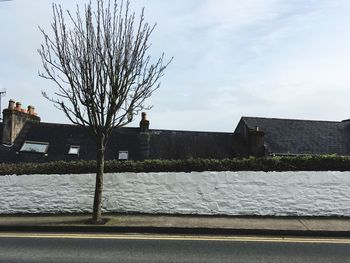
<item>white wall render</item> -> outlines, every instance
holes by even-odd
[[[288,216],[350,216],[350,172],[259,172],[243,171],[241,172],[203,172],[181,173],[113,173],[105,174],[103,208],[104,212],[127,212],[150,213],[185,214],[255,215]],[[25,213],[70,213],[91,212],[93,199],[95,174],[81,174],[79,175],[22,175],[0,176],[0,213],[4,214]]]

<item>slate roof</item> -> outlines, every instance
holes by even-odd
[[[5,146],[1,144],[0,145],[0,160],[3,162],[12,162],[17,157],[15,152],[11,147]],[[3,130],[2,127],[2,123],[0,123],[0,140],[2,137]]]
[[[219,132],[205,132],[183,131],[161,130],[150,130],[150,152],[151,158],[158,159],[177,159],[200,158],[214,158],[219,159],[236,157],[248,155],[248,148],[240,134]]]
[[[242,121],[247,125],[249,129],[253,129],[256,127],[265,132],[264,141],[265,139],[265,145],[269,153],[282,154],[327,154],[350,155],[350,122],[346,121],[342,122],[330,121],[320,121],[306,120],[286,119],[247,117],[242,117]]]
[[[65,161],[80,159],[89,160],[96,159],[96,146],[89,133],[82,127],[76,125],[47,123],[35,123],[27,122],[11,148],[17,154],[16,161],[21,162],[43,162],[59,160],[67,160]],[[116,130],[112,133],[108,144],[106,148],[105,156],[105,160],[118,158],[118,150],[129,150],[129,157],[133,159],[139,159],[138,129],[134,128],[124,128]],[[49,143],[48,151],[46,155],[40,153],[24,152],[19,152],[24,142],[25,141],[32,141]],[[69,155],[68,152],[71,145],[76,145],[80,146],[79,155]]]
[[[45,162],[59,160],[75,160],[80,159],[91,160],[96,159],[96,147],[94,142],[88,133],[84,128],[74,125],[66,124],[44,123],[45,122],[37,123],[27,122],[11,147],[0,144],[0,161],[5,162]],[[241,137],[232,133],[197,132],[187,131],[149,130],[150,159],[181,159],[202,157],[205,158],[229,158],[242,155],[246,148]],[[141,153],[141,145],[140,128],[121,128],[113,130],[106,149],[105,156],[105,160],[118,159],[118,151],[128,151],[129,159],[138,160],[142,158]],[[47,154],[28,152],[21,152],[20,149],[25,141],[32,141],[49,143]],[[68,152],[71,145],[76,145],[80,146],[80,150],[79,155],[69,155]]]

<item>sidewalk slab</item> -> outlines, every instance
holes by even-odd
[[[282,229],[299,230],[307,230],[304,225],[297,220],[289,218],[252,217],[248,217],[206,216],[170,216],[164,215],[160,216],[144,215],[126,215],[119,218],[117,218],[115,223],[112,217],[110,223],[121,226],[137,226],[158,227],[191,228],[208,228],[231,229],[261,229],[278,230]]]
[[[88,214],[46,215],[32,215],[4,215],[0,216],[0,231],[43,231],[66,232],[111,232],[124,233],[128,232],[139,233],[168,233],[189,234],[252,235],[279,235],[318,236],[333,236],[350,237],[350,218],[345,218],[329,217],[325,218],[303,217],[277,217],[247,216],[243,217],[225,216],[172,215],[126,214],[104,214],[104,217],[110,220],[104,225],[93,225],[85,223],[92,217]]]
[[[350,218],[300,218],[301,223],[308,229],[306,230],[315,231],[350,231]]]

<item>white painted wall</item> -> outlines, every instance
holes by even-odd
[[[181,173],[136,173],[106,174],[103,205],[104,211],[113,212],[169,213],[192,214],[254,215],[264,215],[287,216],[293,215],[304,216],[328,216],[333,215],[350,216],[350,172],[333,172],[328,172],[203,172]],[[79,175],[42,175],[0,176],[0,213],[4,214],[23,213],[42,213],[91,212],[93,198],[95,177],[92,173]]]

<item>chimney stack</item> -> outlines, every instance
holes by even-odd
[[[264,136],[264,132],[257,127],[253,128],[255,129],[249,129],[249,144],[251,152],[252,155],[258,157],[264,156],[265,155]]]
[[[24,126],[28,122],[40,122],[40,118],[35,114],[33,106],[28,106],[28,110],[22,108],[21,102],[16,102],[13,100],[9,100],[8,108],[3,110],[3,127],[2,144],[12,145]]]
[[[142,112],[142,118],[140,122],[140,131],[143,132],[147,132],[149,131],[149,127],[150,123],[147,119],[147,115],[146,112]]]
[[[147,119],[147,114],[144,112],[142,112],[142,118],[140,122],[140,132],[139,136],[140,148],[140,159],[143,160],[148,159],[150,155],[150,138],[149,127],[150,123]]]

